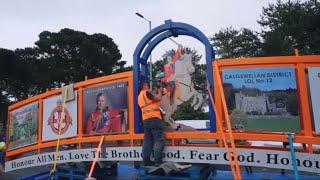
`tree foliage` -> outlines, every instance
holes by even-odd
[[[12,77],[14,74],[14,69],[16,61],[15,55],[13,51],[5,49],[0,48],[0,89],[1,95],[0,93],[1,102],[6,99],[6,95],[8,94],[9,83],[11,82],[13,78]]]
[[[0,49],[1,71],[1,93],[17,100],[21,100],[45,91],[48,88],[57,88],[67,84],[83,81],[85,76],[92,78],[110,74],[114,72],[122,72],[126,70],[125,61],[120,61],[121,55],[117,46],[110,37],[103,34],[97,34],[89,35],[85,33],[69,29],[63,29],[55,34],[55,32],[43,31],[39,36],[39,40],[35,42],[36,46],[32,48],[16,49],[15,51]]]
[[[9,99],[23,99],[23,97],[26,97],[27,91],[27,87],[29,82],[30,73],[26,67],[25,66],[25,62],[21,61],[20,61],[15,52],[10,50],[4,49],[0,49],[0,64],[1,62],[0,68],[1,66],[0,75],[1,79],[0,86],[1,100],[9,102]]]
[[[232,126],[234,129],[238,129],[240,125],[241,126],[242,125],[243,127],[247,127],[248,122],[248,118],[245,112],[242,111],[237,109],[236,109],[232,110],[232,111],[230,115],[230,119],[231,119]]]
[[[196,110],[191,107],[191,100],[187,100],[189,101],[185,102],[178,106],[178,107],[177,111],[173,114],[172,118],[176,120],[204,120],[209,119],[209,117],[208,113],[204,112],[203,113],[203,109],[200,109]]]
[[[316,0],[311,0],[302,2],[298,0],[294,1],[288,1],[284,2],[279,0],[275,4],[271,4],[267,7],[263,8],[262,14],[258,23],[263,27],[262,36],[264,40],[264,48],[265,55],[292,55],[295,48],[298,48],[301,54],[320,54],[320,3]]]
[[[47,62],[48,66],[47,70],[54,73],[54,82],[50,84],[53,87],[61,86],[61,84],[65,84],[73,82],[77,82],[83,80],[85,75],[90,78],[94,78],[112,73],[115,67],[123,64],[122,60],[119,62],[121,55],[116,44],[115,44],[111,38],[103,34],[97,34],[89,35],[83,32],[76,31],[69,29],[63,29],[57,33],[45,31],[39,34],[39,40],[35,43],[39,50],[39,55],[41,59]]]
[[[217,55],[222,58],[232,58],[249,57],[260,56],[261,54],[261,42],[258,36],[257,32],[255,32],[251,30],[246,28],[242,28],[241,30],[237,30],[232,27],[228,27],[224,29],[222,29],[212,37],[210,39],[213,43],[213,45],[215,48]]]
[[[3,127],[1,128],[5,128],[5,126],[3,122],[5,122],[7,115],[8,105],[10,104],[9,99],[13,95],[9,93],[13,87],[12,84],[13,79],[12,77],[14,74],[14,70],[16,59],[13,51],[5,49],[0,48],[0,123],[2,122]],[[4,129],[0,129],[0,133],[1,135],[3,131],[4,133]]]
[[[262,9],[262,13],[258,22],[262,29],[262,31],[258,33],[246,28],[242,28],[239,30],[234,29],[233,27],[229,27],[222,29],[217,33],[213,35],[210,39],[214,46],[219,57],[224,58],[236,58],[262,56],[293,55],[296,47],[300,52],[300,54],[320,54],[320,3],[316,0],[310,0],[302,2],[300,0],[288,1],[283,1],[279,0],[275,3],[272,3]]]

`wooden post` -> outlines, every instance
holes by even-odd
[[[98,147],[96,151],[94,160],[91,166],[90,172],[89,173],[88,178],[91,178],[95,165],[97,160],[99,156],[99,154],[101,150],[102,143],[104,139],[104,136],[101,136],[101,137]]]

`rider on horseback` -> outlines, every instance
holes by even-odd
[[[164,76],[161,80],[162,80],[162,82],[166,84],[168,92],[170,92],[170,105],[172,105],[174,104],[174,100],[176,87],[175,68],[175,62],[179,59],[182,54],[182,45],[180,45],[179,44],[178,49],[173,56],[171,56],[167,57],[167,64],[165,64],[163,68]]]

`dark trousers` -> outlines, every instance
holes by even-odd
[[[163,150],[165,145],[164,134],[164,129],[163,120],[160,120],[156,118],[152,118],[143,121],[144,130],[144,134],[143,149],[142,148],[143,154],[143,159],[146,163],[146,161],[150,161],[150,156],[152,152],[153,149],[154,151],[154,160],[155,164],[162,163],[163,154]]]

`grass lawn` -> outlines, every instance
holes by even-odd
[[[271,116],[266,117],[264,116],[255,116],[253,117],[249,117],[248,121],[248,125],[247,130],[262,131],[270,131],[291,132],[300,131],[300,127],[299,116],[282,117],[278,116],[273,117]]]

